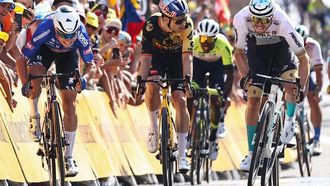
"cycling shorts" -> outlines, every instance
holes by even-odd
[[[149,76],[159,75],[164,78],[166,73],[167,77],[168,78],[177,78],[182,79],[183,77],[182,55],[182,53],[181,52],[177,52],[175,53],[156,53],[152,54],[152,61],[151,63],[152,65],[149,71]],[[179,82],[175,82],[171,85],[171,89],[172,93],[175,90],[179,90],[183,91],[183,84]]]
[[[74,72],[74,70],[78,68],[78,55],[77,50],[67,51],[69,52],[58,53],[51,51],[46,45],[42,45],[36,55],[29,59],[28,64],[28,66],[39,65],[43,65],[46,69],[47,70],[49,69],[53,61],[55,61],[56,67],[56,73],[69,73]],[[72,83],[70,83],[69,78],[71,77],[60,77],[58,78],[59,82],[59,89],[62,90],[70,89],[71,86],[72,88]]]
[[[249,68],[252,72],[265,75],[274,76],[279,76],[284,79],[289,80],[294,80],[298,75],[297,65],[298,63],[293,52],[289,47],[285,39],[278,43],[266,45],[257,45],[254,37],[248,36],[247,45],[247,56]],[[257,78],[253,78],[253,83],[248,89],[248,96],[255,97],[261,97],[263,90],[263,86],[264,80],[256,77]]]
[[[201,87],[205,87],[206,85],[205,79],[205,75],[208,71],[210,73],[209,80],[209,87],[213,88],[220,87],[223,91],[224,81],[224,69],[221,58],[215,62],[208,62],[194,57],[193,60],[193,81],[194,81]]]

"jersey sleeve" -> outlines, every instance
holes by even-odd
[[[193,52],[194,43],[193,36],[193,22],[191,18],[189,16],[187,19],[187,23],[186,27],[188,27],[183,31],[182,36],[182,53],[189,52]]]
[[[235,48],[242,49],[246,48],[245,47],[246,39],[247,33],[248,35],[248,30],[245,23],[244,18],[244,13],[245,9],[243,9],[236,14],[233,19],[233,23],[235,34]]]
[[[31,40],[25,44],[25,45],[22,50],[22,54],[27,60],[36,54],[43,43],[47,43],[45,42],[50,38],[51,32],[55,32],[54,31],[53,21],[50,19],[46,19],[40,23],[33,35]]]
[[[221,36],[218,36],[219,42],[220,52],[221,50],[222,61],[224,66],[232,65],[233,64],[232,61],[232,56],[233,48],[226,37],[224,35],[220,34],[219,35]]]
[[[307,38],[307,51],[310,58],[310,59],[311,64],[313,67],[323,65],[323,61],[321,49],[319,42],[316,41],[316,40],[309,38]],[[310,39],[310,43],[309,41]]]
[[[150,19],[144,23],[142,35],[142,54],[152,54],[153,49],[152,42],[152,33],[151,31],[153,30],[154,26],[151,20]]]
[[[287,15],[283,10],[278,10],[280,11],[276,11],[277,15],[281,21],[279,32],[280,36],[284,37],[288,44],[290,48],[291,48],[295,55],[299,57],[300,56],[306,53],[305,46],[304,48],[304,43],[303,39],[299,33],[297,32],[296,31],[290,19]]]
[[[94,58],[90,45],[90,40],[86,30],[84,26],[82,25],[81,24],[80,29],[77,34],[77,38],[76,42],[78,46],[77,48],[78,48],[80,55],[81,56],[84,63],[92,63]]]

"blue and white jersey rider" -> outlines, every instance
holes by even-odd
[[[22,53],[25,58],[28,59],[36,55],[42,45],[46,45],[50,50],[56,53],[61,53],[70,51],[78,49],[82,60],[86,63],[93,63],[93,55],[89,45],[88,35],[86,30],[84,26],[79,21],[78,28],[76,34],[77,34],[77,38],[72,45],[68,46],[63,46],[60,42],[55,35],[55,29],[53,21],[53,14],[46,18],[42,21],[33,35],[32,38],[25,46],[22,50]],[[70,35],[66,35],[66,37],[70,37]],[[71,36],[75,38],[75,35]]]

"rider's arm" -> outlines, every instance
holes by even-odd
[[[242,11],[241,11],[235,15],[233,19],[233,24],[235,32],[235,49],[234,53],[235,59],[235,63],[242,77],[245,77],[247,74],[249,70],[249,69],[245,53],[244,52],[246,37],[248,33],[244,20],[244,15]]]
[[[307,49],[310,59],[310,64],[312,65],[315,72],[316,78],[316,82],[319,93],[322,88],[323,84],[323,60],[320,43],[313,39],[308,37],[306,41]]]
[[[139,68],[138,75],[139,75],[143,78],[141,79],[146,79],[148,75],[150,66],[151,66],[152,56],[151,54],[142,54],[141,57],[141,63]]]
[[[301,83],[305,91],[307,86],[306,87],[307,80],[309,76],[310,69],[309,58],[308,54],[306,52],[302,55],[298,56],[299,62],[299,69],[298,74],[301,80]]]
[[[192,61],[193,57],[193,49],[194,45],[193,32],[193,22],[191,18],[189,17],[188,16],[186,28],[183,32],[182,35],[183,44],[182,45],[182,55],[183,73],[183,77],[185,77],[185,75],[189,74],[192,79],[193,73],[193,65]]]
[[[222,59],[222,63],[224,67],[224,71],[226,76],[226,81],[225,81],[223,93],[224,93],[224,97],[226,97],[231,93],[233,81],[234,75],[233,77],[234,72],[233,65],[233,59],[232,52],[233,54],[233,49],[227,38],[223,35],[221,35],[218,37],[219,41],[219,45],[221,53]]]

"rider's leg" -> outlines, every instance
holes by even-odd
[[[291,141],[295,134],[294,121],[293,121],[295,113],[296,105],[296,98],[294,94],[295,85],[293,84],[283,84],[283,85],[285,89],[286,111],[285,119],[284,124],[284,128],[281,135],[281,139],[283,143],[287,143]],[[293,69],[285,72],[281,75],[282,78],[287,80],[294,81],[295,77],[297,77],[297,69]]]
[[[145,96],[145,100],[147,107],[150,120],[149,133],[148,132],[147,144],[147,148],[149,152],[153,153],[157,151],[158,143],[157,145],[158,129],[158,120],[159,110],[160,104],[161,104],[159,91],[160,87],[155,83],[147,83],[146,91]],[[161,77],[159,76],[152,76],[148,78],[151,79],[158,79]]]
[[[29,96],[28,100],[30,107],[30,117],[29,121],[30,125],[30,132],[31,132],[34,139],[34,141],[39,141],[41,137],[40,124],[40,115],[38,107],[38,103],[41,92],[41,86],[40,86],[42,79],[36,79],[31,81],[33,87],[30,93],[30,98]],[[42,65],[37,65],[29,66],[28,70],[29,74],[36,75],[42,75],[46,73],[46,68]]]
[[[310,115],[311,121],[314,127],[315,133],[314,140],[318,141],[320,136],[320,131],[322,119],[322,115],[321,110],[319,103],[319,101],[317,97],[313,92],[309,91],[309,92],[307,96],[311,112]]]
[[[240,165],[240,169],[244,171],[249,171],[252,157],[252,155],[254,148],[253,141],[253,137],[255,133],[258,121],[260,109],[261,101],[262,89],[259,87],[254,86],[250,86],[248,89],[248,93],[247,106],[245,114],[246,127],[248,146],[248,155],[243,160]]]
[[[76,95],[77,95],[76,91],[70,90],[61,90],[60,92],[61,94],[62,104],[64,115],[63,114],[64,129],[65,127],[64,133],[66,136],[67,141],[68,139],[69,145],[65,147],[64,157],[67,165],[66,166],[66,176],[74,176],[78,174],[79,170],[74,160],[73,159],[73,151],[75,140],[76,132],[78,125],[77,115],[76,110]]]
[[[63,119],[65,131],[66,136],[69,141],[70,145],[65,148],[65,157],[72,157],[73,148],[74,144],[76,129],[77,131],[78,123],[76,109],[76,105],[75,103],[77,94],[75,91],[69,90],[61,90],[61,94],[63,111],[64,112]]]
[[[313,155],[319,155],[322,153],[322,149],[320,143],[320,135],[321,129],[322,117],[321,108],[320,108],[318,95],[315,95],[315,93],[311,91],[309,91],[307,96],[310,107],[311,113],[310,115],[311,121],[314,127],[314,132],[315,132],[313,144]]]
[[[210,141],[215,141],[217,136],[216,136],[218,129],[219,124],[221,117],[225,117],[223,116],[221,116],[220,107],[220,102],[217,96],[211,96],[210,109],[211,107],[210,118]]]
[[[172,92],[172,102],[176,112],[176,116],[175,120],[176,126],[176,131],[178,139],[178,155],[179,163],[178,161],[179,167],[179,171],[186,171],[190,169],[189,163],[187,162],[186,158],[186,154],[185,152],[186,148],[189,126],[190,117],[189,116],[189,111],[188,113],[186,98],[182,90],[176,90]]]
[[[189,123],[190,119],[189,118],[189,111],[188,113],[186,98],[183,92],[184,91],[177,90],[172,92],[172,102],[176,112],[175,116],[176,116],[175,120],[176,126],[176,130],[178,137],[178,145],[179,157],[186,157],[185,151],[188,133]]]

